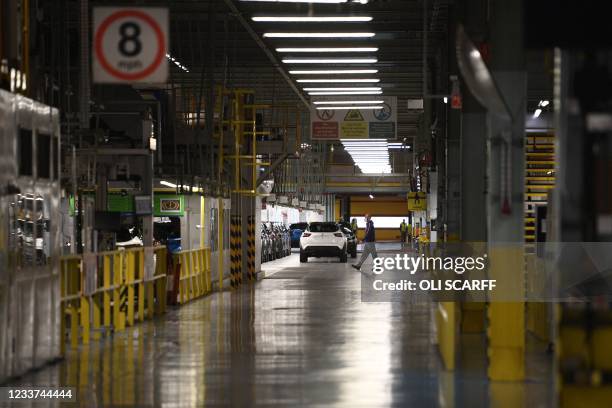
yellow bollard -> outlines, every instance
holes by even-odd
[[[138,285],[138,317],[139,321],[144,321],[145,313],[144,306],[145,308],[145,294],[144,271],[144,248],[134,252],[134,256],[137,261],[137,268],[135,269],[135,273],[139,282]]]
[[[80,301],[80,311],[82,334],[82,338],[83,344],[89,344],[90,336],[90,305],[91,297],[83,296]]]
[[[100,298],[100,294],[96,293],[91,298],[92,313],[93,319],[93,339],[99,340],[101,336],[100,330],[101,324],[101,310],[100,305],[98,299]]]
[[[443,362],[447,370],[454,370],[455,366],[456,337],[456,314],[457,302],[439,302],[436,312],[436,320],[438,335],[438,345]]]
[[[123,331],[125,328],[125,315],[121,308],[121,291],[124,286],[123,279],[125,261],[123,252],[114,255],[113,264],[114,262],[113,275],[113,281],[114,285],[113,294],[113,326],[115,331]]]
[[[207,294],[208,290],[208,285],[206,277],[206,268],[205,251],[204,249],[200,249],[198,253],[199,253],[200,268],[201,274],[202,289],[202,293],[203,295]]]
[[[103,257],[103,284],[104,288],[103,297],[103,325],[108,329],[111,325],[111,292],[110,288],[112,284],[111,279],[111,255],[105,254]]]
[[[69,309],[70,316],[71,320],[71,348],[77,348],[79,341],[79,322],[78,309],[75,304],[71,302]]]
[[[149,319],[153,318],[154,314],[154,281],[150,281],[152,282],[146,282],[147,302],[146,308],[147,310],[147,316]]]
[[[127,260],[126,264],[125,277],[125,284],[127,288],[127,324],[132,327],[134,323],[134,317],[135,307],[134,303],[135,295],[134,283],[135,275],[135,264],[134,253],[126,251],[125,255]]]
[[[179,269],[180,272],[179,277],[179,295],[180,303],[183,304],[186,302],[186,279],[185,279],[187,271],[186,272],[186,267],[184,263],[184,256],[180,253],[178,256],[178,261],[180,266]]]

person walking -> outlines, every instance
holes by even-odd
[[[353,218],[350,225],[351,225],[351,229],[354,235],[355,234],[356,236],[358,228],[358,227],[356,218]]]
[[[373,259],[378,258],[375,243],[375,227],[370,215],[366,213],[365,218],[366,224],[365,231],[364,244],[363,248],[362,255],[358,263],[351,265],[354,269],[359,270],[367,258],[371,254]]]
[[[405,221],[405,219],[403,219],[400,225],[401,242],[402,246],[405,244],[408,232],[408,225]]]

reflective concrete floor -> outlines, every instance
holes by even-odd
[[[208,406],[234,406],[401,407],[506,407],[529,406],[533,408],[551,406],[550,369],[544,362],[530,357],[530,378],[525,384],[489,384],[486,379],[483,336],[465,337],[462,369],[455,373],[444,372],[436,349],[431,302],[422,299],[412,303],[361,303],[360,297],[361,274],[334,260],[312,260],[300,266],[297,253],[289,257],[264,265],[267,278],[253,285],[245,285],[239,290],[213,295],[170,310],[167,314],[155,320],[136,325],[125,332],[70,353],[65,360],[19,379],[8,385],[70,386],[76,388],[78,403],[65,405],[89,407],[131,406],[193,407]]]

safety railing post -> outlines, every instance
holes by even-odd
[[[122,251],[113,257],[113,281],[114,285],[113,294],[113,327],[115,331],[123,331],[125,328],[125,315],[122,309],[122,299],[121,293],[124,286],[123,283],[124,266],[125,260],[124,252]]]
[[[126,264],[125,275],[126,276],[124,284],[127,289],[127,324],[132,327],[134,323],[135,313],[135,304],[134,306],[135,294],[134,284],[135,276],[135,258],[133,252],[126,251],[125,255],[127,260]]]
[[[104,290],[102,295],[103,297],[103,324],[106,330],[109,330],[111,323],[111,288],[112,284],[111,277],[111,261],[114,256],[107,254],[103,254],[103,284]]]
[[[138,287],[138,320],[142,322],[145,317],[145,291],[144,260],[144,248],[138,248],[140,249],[134,250],[133,255],[135,259],[135,265],[138,265],[135,269],[135,274]]]

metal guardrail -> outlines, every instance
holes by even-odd
[[[64,316],[61,320],[62,352],[66,352],[63,339],[68,323],[70,331],[70,344],[73,348],[78,347],[79,343],[88,344],[91,338],[99,339],[103,331],[123,331],[127,325],[133,325],[136,320],[142,321],[155,315],[164,313],[166,309],[166,289],[167,251],[165,247],[154,248],[147,247],[62,257],[60,261],[60,281],[61,309]]]
[[[179,304],[183,304],[189,301],[203,296],[212,292],[212,281],[210,261],[210,248],[206,247],[201,249],[186,250],[173,254],[173,271],[179,271],[179,274],[174,276],[170,292],[172,300],[176,299]]]

